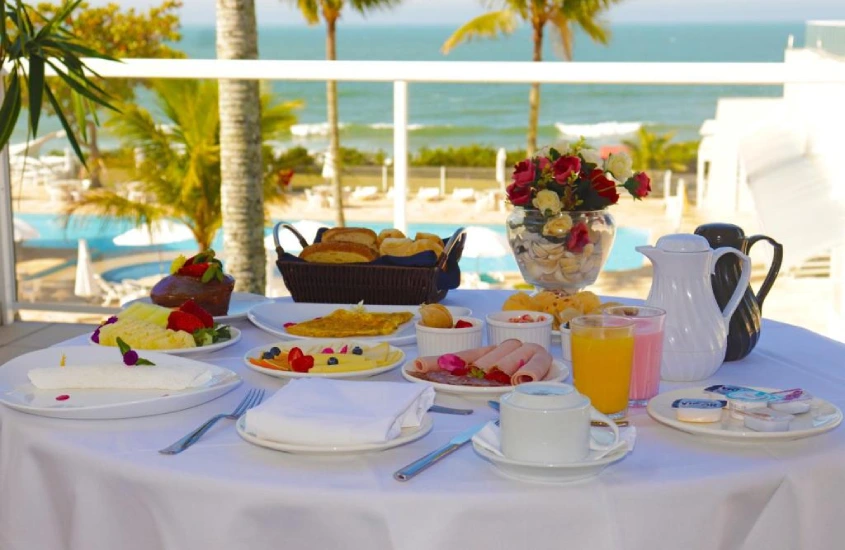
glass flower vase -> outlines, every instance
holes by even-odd
[[[537,209],[516,206],[507,218],[507,234],[510,245],[524,280],[539,289],[561,291],[571,294],[579,291],[595,283],[610,254],[616,233],[615,221],[607,210],[561,212],[556,215],[546,216]]]

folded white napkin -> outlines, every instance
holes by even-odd
[[[500,439],[500,428],[494,422],[490,422],[476,434],[471,440],[476,444],[496,455],[504,458],[501,448]],[[598,460],[627,445],[628,452],[633,451],[636,438],[636,428],[633,426],[619,427],[620,438],[618,443],[610,449],[601,451],[595,450],[591,450],[584,462],[586,462]],[[612,434],[609,429],[603,428],[592,428],[593,434],[603,443],[612,441]]]
[[[28,371],[28,379],[37,389],[152,389],[179,390],[202,386],[208,383],[212,377],[211,369],[196,365],[164,366],[160,365],[128,366],[116,363],[96,365],[35,368]]]
[[[326,446],[385,442],[398,437],[402,428],[419,426],[426,412],[434,402],[435,392],[430,385],[387,382],[346,381],[321,378],[294,379],[260,405],[248,411],[245,417],[245,429],[260,438],[280,442]]]

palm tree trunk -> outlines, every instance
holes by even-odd
[[[92,121],[84,121],[83,123],[87,125],[89,155],[87,160],[89,171],[90,189],[96,189],[102,187],[101,173],[102,169],[102,155],[98,143],[98,126]]]
[[[537,149],[537,139],[540,97],[540,83],[532,83],[529,94],[529,116],[527,142],[527,156],[533,156]],[[542,58],[543,26],[535,22],[533,25],[533,54],[532,61],[536,62],[540,62]]]
[[[327,116],[330,132],[329,154],[333,163],[332,170],[332,184],[335,201],[335,225],[342,228],[345,224],[341,175],[341,166],[338,116],[337,85],[336,81],[327,81]],[[327,28],[326,43],[326,55],[328,60],[336,60],[336,18],[328,17],[326,21]]]
[[[226,270],[236,279],[236,290],[265,294],[265,280],[264,217],[259,82],[253,81],[219,80],[219,87],[222,228],[224,239],[223,254],[226,260]],[[217,0],[217,57],[223,59],[258,59],[256,22],[254,0]]]

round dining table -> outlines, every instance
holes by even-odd
[[[331,456],[298,455],[258,447],[238,437],[233,420],[223,420],[184,453],[170,456],[157,452],[217,413],[232,411],[250,388],[279,389],[285,381],[246,368],[242,359],[249,348],[280,341],[243,320],[234,324],[244,332],[239,344],[194,358],[237,371],[245,383],[220,398],[186,410],[154,416],[116,420],[66,420],[30,415],[0,406],[0,547],[4,550],[146,550],[439,549],[740,549],[833,549],[845,546],[845,428],[795,441],[727,443],[688,434],[655,422],[643,409],[632,409],[628,417],[638,432],[634,451],[593,478],[569,484],[535,484],[506,478],[467,445],[409,481],[397,482],[392,474],[472,426],[496,418],[486,401],[439,394],[438,404],[475,409],[471,416],[435,415],[433,431],[413,443],[380,452]],[[724,364],[707,382],[661,383],[661,391],[719,383],[780,388],[801,387],[841,408],[845,405],[845,345],[798,327],[766,320],[759,345],[746,359]],[[500,309],[509,292],[489,290],[451,291],[443,304],[470,307],[476,318]],[[374,380],[403,381],[398,369],[378,376]],[[85,336],[59,345],[89,345]],[[412,358],[416,349],[407,345],[404,351]]]

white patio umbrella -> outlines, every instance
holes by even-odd
[[[504,235],[497,233],[491,229],[479,226],[470,226],[466,228],[466,240],[462,256],[464,258],[476,258],[476,272],[479,272],[478,264],[480,258],[498,258],[508,256],[511,252],[510,246]]]
[[[319,229],[330,226],[324,223],[308,220],[302,220],[290,224],[305,238],[308,243],[313,243]],[[279,233],[281,246],[286,252],[301,251],[302,247],[295,235],[286,229],[281,229]],[[265,238],[265,248],[269,250],[275,249],[274,236],[271,234]]]
[[[91,256],[86,239],[79,239],[78,244],[78,254],[74,290],[74,295],[85,298],[96,297],[101,294],[101,289],[98,284],[96,279]]]
[[[134,228],[119,235],[113,238],[113,243],[119,246],[150,246],[184,241],[193,239],[194,235],[186,225],[168,220],[152,223],[152,232],[147,225]]]
[[[40,234],[37,229],[27,222],[18,218],[13,218],[14,242],[20,242],[26,240],[36,239],[40,237]]]

